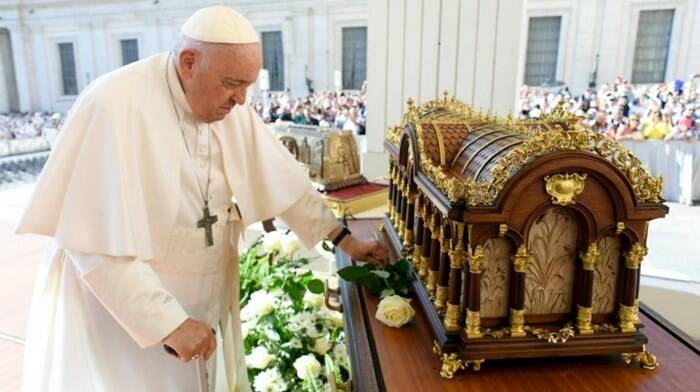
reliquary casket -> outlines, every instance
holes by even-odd
[[[396,251],[412,260],[415,294],[432,327],[434,350],[442,359],[441,375],[450,379],[456,370],[472,365],[477,371],[485,359],[498,359],[621,353],[628,364],[633,358],[649,369],[657,367],[656,358],[646,351],[647,338],[642,334],[638,316],[640,265],[647,252],[645,245],[649,220],[665,216],[668,210],[661,202],[662,179],[651,177],[637,158],[614,141],[584,128],[560,109],[538,121],[515,120],[478,112],[448,96],[417,106],[410,101],[401,125],[389,128],[384,145],[390,156],[389,213],[383,224]]]
[[[344,131],[336,129],[282,122],[276,124],[272,127],[275,134],[290,152],[307,170],[311,179],[321,191],[331,191],[367,182],[361,172],[359,150],[354,135],[351,131]]]

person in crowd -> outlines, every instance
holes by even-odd
[[[640,130],[640,117],[636,114],[632,114],[629,118],[626,123],[619,127],[615,136],[615,139],[620,140],[643,140],[644,138]]]
[[[646,139],[653,140],[663,140],[668,133],[670,132],[670,128],[668,123],[662,119],[661,109],[655,109],[651,111],[651,112],[649,117],[643,122],[642,127],[642,133]]]

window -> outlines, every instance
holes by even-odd
[[[77,95],[78,93],[75,58],[74,53],[74,48],[73,43],[60,43],[58,44],[60,59],[62,82],[62,90],[64,95]]]
[[[342,80],[344,89],[360,89],[366,78],[367,48],[367,27],[351,27],[342,29]]]
[[[666,10],[641,11],[639,17],[632,74],[632,83],[653,83],[664,82],[668,57],[668,47],[670,42],[674,13],[673,9]]]
[[[137,39],[124,39],[120,41],[121,47],[122,65],[126,65],[136,61],[139,59],[138,44]]]
[[[284,78],[284,61],[282,41],[282,35],[281,31],[272,31],[270,32],[262,32],[263,66],[269,73],[269,80],[270,90],[275,91],[280,91],[284,90],[285,83]]]
[[[532,86],[539,86],[546,82],[552,82],[556,80],[556,73],[560,35],[561,23],[561,16],[555,16],[551,17],[533,17],[529,19],[525,75],[525,84]]]

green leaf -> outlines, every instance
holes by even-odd
[[[371,271],[365,266],[347,266],[337,271],[337,274],[343,279],[350,282],[355,282],[361,279],[367,275]]]
[[[303,295],[306,290],[304,286],[297,282],[293,281],[289,281],[285,284],[284,291],[295,301],[300,301],[303,299]]]
[[[306,285],[307,289],[314,294],[319,294],[323,293],[325,288],[324,284],[321,280],[317,279],[311,279]]]

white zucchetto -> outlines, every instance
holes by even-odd
[[[181,31],[182,35],[199,41],[211,43],[240,44],[255,43],[259,42],[258,34],[248,19],[230,7],[221,5],[222,6],[213,6],[200,9],[193,14],[183,25]]]

